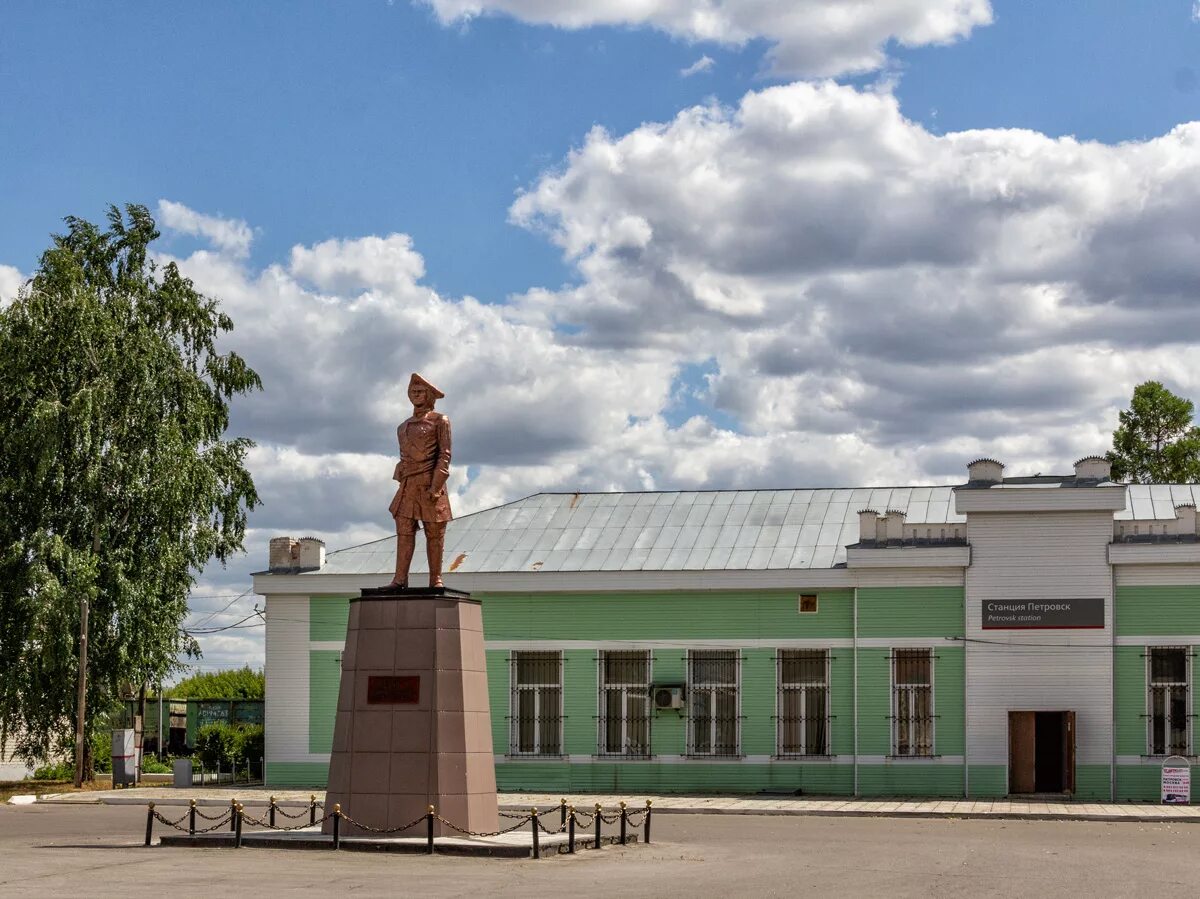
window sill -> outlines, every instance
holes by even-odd
[[[774,761],[829,761],[836,757],[832,754],[792,754],[778,754],[771,756]]]
[[[689,760],[712,761],[736,761],[743,760],[746,756],[743,754],[704,754],[688,753],[682,757]]]
[[[941,754],[933,753],[929,754],[909,754],[905,755],[893,754],[886,755],[884,758],[890,761],[894,760],[899,761],[904,761],[908,760],[917,761],[941,758]]]
[[[606,761],[630,761],[634,762],[647,761],[653,761],[656,757],[651,754],[635,754],[613,753],[597,753],[592,756],[595,760]]]
[[[525,753],[505,753],[505,761],[564,761],[569,757],[565,754],[547,754]]]

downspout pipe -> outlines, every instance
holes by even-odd
[[[858,589],[856,585],[853,589],[853,629],[852,633],[853,679],[854,692],[853,698],[854,737],[853,792],[855,797],[860,796],[859,785],[859,730],[860,726],[858,705],[859,689],[858,646]]]

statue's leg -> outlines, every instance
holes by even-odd
[[[446,526],[446,522],[423,522],[426,539],[430,587],[444,587],[442,577],[442,566],[444,543],[444,537]]]
[[[393,586],[407,587],[408,576],[415,545],[415,539],[416,521],[403,517],[396,517],[397,537],[396,565],[394,578],[392,582]]]

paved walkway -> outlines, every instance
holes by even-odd
[[[564,797],[582,811],[588,811],[597,803],[614,810],[623,799],[631,809],[641,807],[650,798],[656,813],[871,817],[957,818],[1110,821],[1160,821],[1200,823],[1200,806],[1166,806],[1147,803],[1127,803],[1121,804],[1035,800],[944,800],[813,798],[665,795],[611,795],[575,794]],[[227,805],[233,797],[245,804],[266,804],[273,794],[280,806],[306,806],[313,791],[243,787],[208,787],[183,790],[157,787],[61,794],[38,797],[40,802],[94,804],[132,804],[187,805],[192,798],[200,805]],[[562,797],[558,794],[501,793],[500,802],[505,809],[556,809]],[[316,793],[317,801],[323,801],[323,790]]]

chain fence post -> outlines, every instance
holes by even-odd
[[[342,816],[340,803],[335,803],[332,814],[333,822],[333,848],[336,852],[340,847],[340,821]]]
[[[191,798],[189,809],[189,836],[194,836],[196,828],[196,800]]]
[[[567,821],[567,800],[564,798],[560,798],[560,829],[566,825]]]
[[[574,806],[570,806],[568,812],[568,854],[575,854],[575,811]]]
[[[148,806],[145,837],[145,846],[149,847],[152,843],[152,831],[155,811],[154,813],[155,806],[153,802],[149,802]]]
[[[243,815],[243,805],[239,802],[236,807],[236,815],[235,848],[242,848]]]
[[[535,859],[540,859],[539,822],[538,821],[538,809],[535,807],[531,809],[531,817],[530,817],[532,833],[532,857]]]
[[[627,845],[627,810],[625,801],[620,801],[620,822],[619,841],[622,846]]]
[[[310,794],[310,827],[316,824],[316,799],[315,794]]]
[[[269,803],[268,821],[271,828],[276,827],[276,798],[271,795]]]
[[[650,844],[651,813],[652,811],[652,801],[647,798],[644,815],[643,838],[645,844]]]
[[[601,845],[602,811],[602,805],[596,802],[595,807],[595,836],[594,849],[600,849]]]
[[[434,854],[434,822],[436,809],[434,805],[429,805],[427,809],[427,854]]]
[[[233,833],[236,831],[237,805],[237,799],[230,799],[230,832]]]

